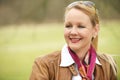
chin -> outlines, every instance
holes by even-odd
[[[70,48],[74,51],[79,49],[81,48],[77,45],[69,45]]]

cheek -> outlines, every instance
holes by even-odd
[[[69,35],[70,31],[68,29],[64,29],[64,38],[67,44],[69,43]]]
[[[69,35],[69,30],[65,29],[64,30],[64,35],[65,37]]]
[[[85,30],[82,32],[81,33],[82,35],[87,38],[91,38],[93,33],[91,32],[93,31]]]

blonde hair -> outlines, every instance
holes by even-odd
[[[99,24],[99,18],[97,9],[95,8],[95,4],[93,2],[89,1],[76,1],[70,4],[66,7],[65,15],[66,17],[67,12],[73,8],[83,11],[86,15],[88,15],[90,19],[93,26],[93,27],[97,24]],[[92,44],[97,51],[98,40],[98,36],[95,36],[97,37],[93,39]]]

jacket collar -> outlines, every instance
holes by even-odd
[[[75,63],[70,54],[69,53],[67,46],[67,44],[65,44],[62,49],[61,54],[61,61],[60,66],[63,67],[67,67],[73,64],[74,63]],[[101,64],[98,59],[99,58],[96,58],[96,62],[95,63],[99,65],[101,65]]]

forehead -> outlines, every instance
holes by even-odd
[[[90,22],[90,20],[89,16],[82,11],[78,9],[73,8],[71,9],[66,13],[65,18],[65,22]]]

